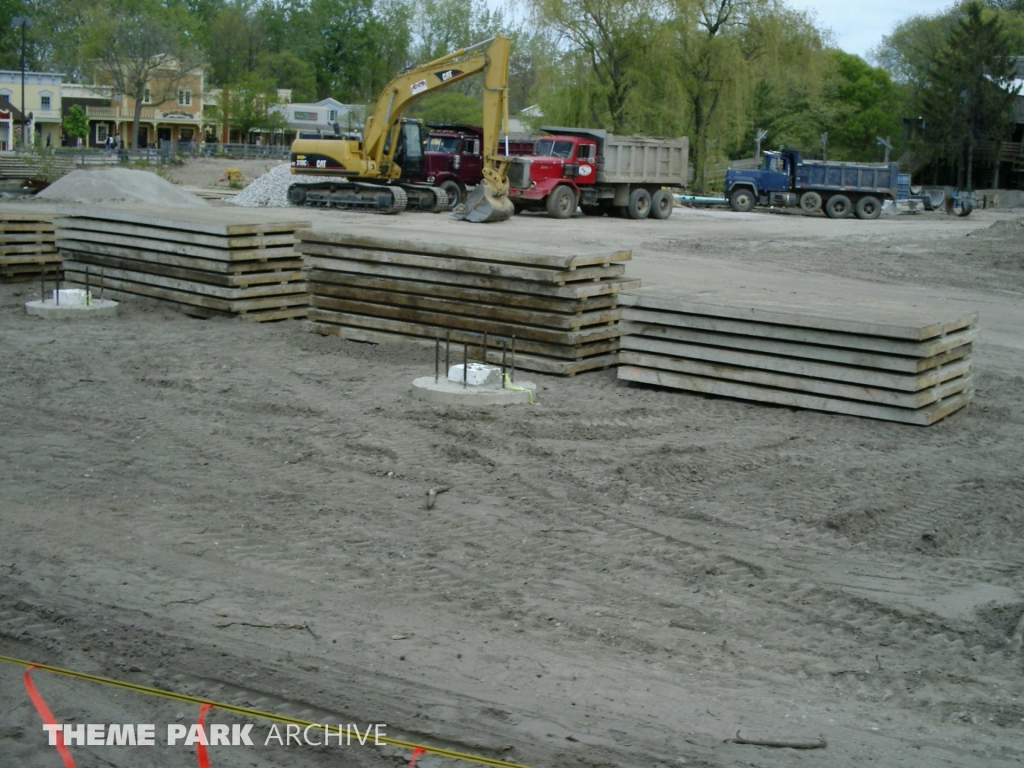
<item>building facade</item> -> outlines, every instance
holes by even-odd
[[[22,74],[20,70],[0,70],[0,101],[6,100],[20,113],[24,114],[27,123],[25,135],[42,146],[60,145],[62,110],[61,95],[62,73],[25,71],[24,105],[22,102]],[[21,127],[16,120],[10,119],[0,123],[0,142],[6,151],[12,150],[15,143],[21,139]]]

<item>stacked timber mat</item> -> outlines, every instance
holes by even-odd
[[[61,262],[56,246],[52,211],[32,210],[32,205],[0,209],[0,281],[9,282],[44,279],[51,280],[58,278]]]
[[[310,225],[308,221],[269,220],[259,212],[229,209],[178,208],[157,213],[151,208],[68,209],[65,215],[56,219],[58,247],[64,262],[65,278],[69,283],[88,284],[115,298],[138,296],[156,299],[195,317],[240,316],[245,320],[268,321],[305,317],[309,297],[302,271],[301,256],[295,251],[294,231]]]
[[[409,239],[383,233],[308,230],[297,233],[310,287],[309,330],[354,340],[376,342],[399,339],[450,340],[454,344],[469,343],[471,358],[480,359],[484,332],[489,335],[488,361],[500,363],[502,340],[509,349],[514,336],[516,368],[567,376],[618,364],[621,310],[616,300],[619,290],[640,284],[624,277],[624,262],[631,258],[630,251],[577,252],[548,247],[528,250],[507,248],[473,232],[457,232],[440,242],[424,233]]]
[[[947,308],[880,299],[844,304],[817,295],[779,301],[762,292],[692,293],[643,288],[619,296],[624,306],[624,332],[618,379],[768,403],[928,426],[968,404],[972,398],[971,351],[978,334],[976,313],[951,317]]]

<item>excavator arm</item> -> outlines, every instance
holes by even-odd
[[[415,101],[431,92],[454,84],[477,73],[483,72],[483,115],[482,126],[483,182],[467,201],[463,217],[470,221],[500,221],[510,217],[513,210],[508,194],[507,170],[510,159],[498,155],[499,136],[503,128],[507,134],[508,114],[508,67],[510,51],[510,39],[502,34],[401,73],[388,84],[378,100],[373,114],[367,118],[363,136],[363,146],[366,156],[375,162],[382,176],[398,179],[402,172],[393,159],[398,143],[402,111]]]

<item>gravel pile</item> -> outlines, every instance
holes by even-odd
[[[287,191],[290,186],[301,178],[290,173],[290,165],[286,163],[275,167],[268,172],[255,179],[238,194],[226,201],[243,207],[287,207],[291,205],[287,197]],[[348,181],[347,177],[325,176],[316,176],[315,182],[332,181]]]
[[[138,202],[165,207],[191,208],[208,207],[206,202],[151,172],[117,168],[101,170],[76,170],[64,176],[37,194],[38,199],[74,202],[86,204],[120,202]]]

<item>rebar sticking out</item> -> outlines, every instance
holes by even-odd
[[[504,338],[502,341],[502,350],[501,373],[501,384],[503,389],[506,388],[505,376],[506,370],[506,341]]]
[[[437,337],[435,345],[435,384],[437,384],[439,379],[440,349],[440,339]]]
[[[487,361],[488,339],[488,335],[486,330],[483,335],[483,345],[481,357],[481,362],[486,365]]]
[[[450,330],[446,330],[445,360],[446,379],[450,370]]]
[[[510,381],[514,383],[515,369],[515,336],[512,335],[511,344],[510,376],[509,374]]]
[[[464,343],[464,349],[463,372],[463,387],[466,388],[467,386],[468,374],[468,341]]]

